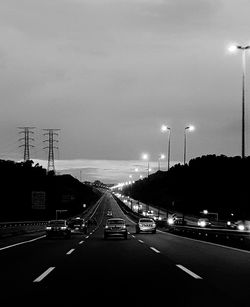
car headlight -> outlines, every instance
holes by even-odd
[[[206,226],[206,222],[205,221],[201,221],[199,225],[202,227],[205,227]]]
[[[51,226],[47,226],[46,229],[47,230],[51,230],[53,228]]]
[[[169,218],[168,221],[169,226],[170,225],[174,224],[174,219],[173,218]]]
[[[242,231],[245,230],[245,226],[241,224],[239,226],[238,224],[238,229]]]
[[[106,226],[105,225],[105,229],[108,229],[110,227]]]
[[[231,224],[231,222],[229,221],[227,221],[227,225],[230,226]]]
[[[68,228],[64,226],[60,228],[62,229],[60,230],[66,230]]]

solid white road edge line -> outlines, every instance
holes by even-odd
[[[39,282],[43,279],[54,269],[55,269],[55,267],[51,267],[48,269],[42,274],[33,281],[34,282]]]
[[[199,276],[188,269],[181,265],[175,265],[185,272],[191,276],[196,279],[201,279],[203,278]]]
[[[183,236],[176,235],[172,233],[165,232],[160,230],[157,231],[164,234],[168,234],[172,236],[179,237],[177,238],[182,238],[187,240],[194,241],[210,245],[212,245],[220,247],[227,249],[234,250],[240,252],[248,253],[249,255],[250,251],[241,249],[228,246],[216,243],[205,241],[197,239],[195,239]]]
[[[33,239],[17,243],[7,246],[0,248],[0,250],[8,249],[9,248],[24,244],[32,242],[43,238],[47,236],[45,235],[43,235],[43,236]]]

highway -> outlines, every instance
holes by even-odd
[[[59,238],[55,239],[47,239],[43,232],[29,234],[2,239],[0,243],[1,306],[13,306],[17,303],[26,306],[75,306],[75,304],[96,306],[101,304],[122,306],[127,305],[134,306],[138,304],[146,306],[155,306],[159,304],[169,306],[249,306],[250,296],[249,286],[250,282],[250,252],[183,237],[158,230],[156,234],[135,234],[135,223],[125,215],[114,199],[111,193],[107,192],[102,198],[94,214],[98,224],[90,227],[88,235],[73,234],[70,239]],[[129,233],[127,241],[122,238],[115,238],[103,239],[103,226],[107,218],[105,213],[108,209],[112,210],[114,216],[127,219]]]

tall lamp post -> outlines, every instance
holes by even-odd
[[[167,164],[168,162],[167,170],[169,170],[170,166],[170,146],[171,132],[171,128],[166,125],[162,125],[161,130],[164,133],[168,131],[169,131],[168,138],[168,153],[167,162],[168,160]]]
[[[149,166],[149,155],[145,153],[142,155],[142,159],[146,161],[147,161],[147,175],[149,178],[149,169],[150,171]]]
[[[186,131],[194,131],[195,129],[195,127],[191,125],[186,127],[185,126],[184,133],[184,166],[186,163],[186,146],[187,148],[186,141]]]
[[[241,154],[242,158],[245,158],[245,88],[246,70],[246,50],[250,48],[250,46],[249,45],[245,46],[235,45],[233,45],[229,47],[229,51],[234,52],[238,49],[240,49],[242,52],[242,146],[241,150],[242,152]]]

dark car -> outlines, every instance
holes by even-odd
[[[106,224],[104,228],[104,239],[106,239],[111,236],[119,237],[120,236],[124,237],[124,239],[127,239],[127,226],[125,220],[121,218],[111,218],[106,220]]]
[[[145,232],[156,233],[156,224],[154,220],[150,218],[140,218],[136,225],[136,233]]]
[[[112,217],[113,215],[112,210],[108,210],[106,214],[107,216]]]
[[[73,218],[75,219],[71,219],[68,223],[69,227],[71,231],[71,233],[82,233],[86,234],[88,229],[87,224],[87,222],[82,218]]]
[[[70,228],[69,228],[66,220],[50,220],[47,225],[46,228],[46,235],[48,238],[53,237],[59,237],[70,238],[71,234],[71,232]]]

